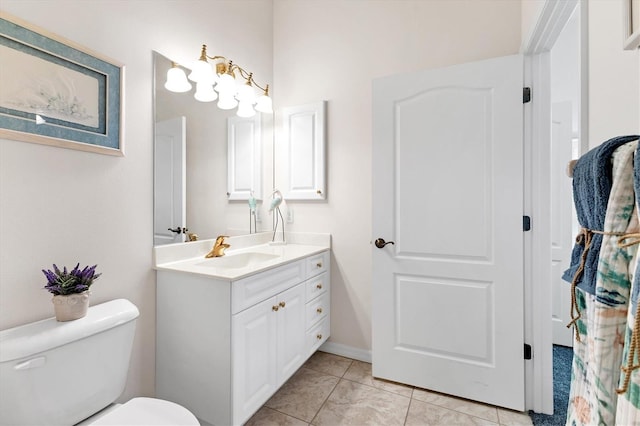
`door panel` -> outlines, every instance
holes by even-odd
[[[395,346],[397,350],[415,351],[426,355],[455,358],[463,362],[493,364],[493,346],[494,337],[491,331],[493,305],[490,282],[450,280],[440,277],[424,277],[405,276],[398,274],[395,279],[396,342]],[[404,324],[441,324],[426,333],[421,327],[404,327]]]
[[[490,90],[460,87],[446,87],[427,90],[405,99],[400,99],[395,102],[396,152],[396,207],[399,220],[395,221],[399,256],[474,258],[487,260],[490,231],[489,207],[484,200],[490,196],[490,177],[487,173],[491,147],[490,122],[491,116],[482,112],[490,110],[491,95]],[[427,184],[425,170],[429,171],[428,176],[435,176],[448,181],[446,191],[438,184]],[[470,180],[459,179],[458,169],[478,178]],[[472,217],[464,207],[467,203],[478,207]],[[465,226],[442,227],[442,222],[464,223]],[[435,200],[448,208],[431,208]],[[416,229],[423,229],[430,237],[426,239]],[[425,117],[438,117],[436,122],[425,121]],[[419,192],[405,190],[416,185]],[[455,159],[453,163],[442,160],[445,158]],[[441,141],[433,145],[428,141]],[[467,242],[461,247],[460,240]]]
[[[278,295],[277,298],[280,308],[277,314],[277,323],[278,353],[277,366],[278,382],[282,383],[294,373],[304,361],[306,356],[305,309],[305,285],[302,283]]]
[[[523,232],[522,57],[513,56],[380,79],[374,81],[373,144],[373,237],[395,242],[383,248],[373,247],[373,376],[519,410],[524,409],[523,306]]]

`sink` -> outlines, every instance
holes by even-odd
[[[243,268],[260,264],[280,257],[280,255],[267,253],[255,252],[243,252],[245,253],[229,254],[222,257],[211,258],[195,264],[195,266],[200,266],[216,268],[223,268],[234,269]]]

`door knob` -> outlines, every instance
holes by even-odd
[[[374,243],[377,248],[382,248],[386,246],[387,244],[391,244],[395,245],[395,243],[393,241],[385,242],[386,241],[382,238],[377,238]]]
[[[168,228],[168,230],[177,234],[181,234],[182,233],[182,229],[179,227],[174,228],[176,229]]]

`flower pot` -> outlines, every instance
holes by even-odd
[[[52,299],[54,306],[56,320],[61,322],[74,320],[86,316],[88,305],[89,307],[89,298],[90,292],[86,290],[85,292],[67,295],[54,295]]]

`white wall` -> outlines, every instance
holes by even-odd
[[[522,19],[521,32],[521,38],[522,44],[527,43],[530,39],[536,24],[541,14],[547,0],[521,0],[521,15]]]
[[[124,396],[154,395],[155,341],[155,274],[151,267],[152,227],[152,48],[182,63],[198,58],[202,43],[208,43],[211,52],[229,56],[268,81],[272,81],[272,9],[270,0],[189,1],[25,0],[1,0],[0,9],[114,59],[126,65],[125,90],[125,157],[115,157],[0,139],[0,330],[53,315],[50,297],[42,288],[45,280],[40,270],[52,265],[98,264],[103,275],[93,286],[92,304],[116,298],[128,298],[141,309],[128,384]],[[212,137],[209,143],[226,145],[226,139]],[[225,223],[228,217],[218,218]]]
[[[333,254],[332,271],[332,342],[366,350],[371,349],[371,240],[376,238],[371,232],[371,127],[371,87],[373,79],[381,76],[517,53],[520,45],[520,2],[504,1],[444,0],[368,1],[326,0],[314,2],[290,0],[274,0],[274,7],[274,98],[279,108],[320,100],[328,100],[328,202],[287,202],[287,206],[294,209],[295,222],[286,229],[332,233]],[[276,187],[281,164],[276,160]]]
[[[633,134],[640,134],[640,50],[630,51],[622,50],[622,12],[623,0],[589,0],[589,78],[589,146],[594,147],[614,136]]]

